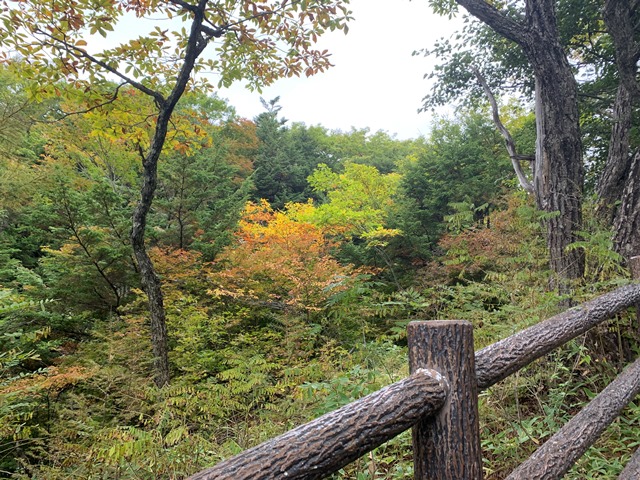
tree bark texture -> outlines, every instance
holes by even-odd
[[[597,189],[600,215],[605,219],[608,225],[612,225],[616,212],[616,202],[621,199],[628,174],[631,160],[630,149],[630,137],[632,122],[632,99],[630,93],[624,84],[620,83],[618,87],[612,114],[612,128],[607,159],[603,171],[598,180]]]
[[[208,40],[203,37],[201,31],[204,18],[204,10],[208,0],[201,0],[192,8],[193,20],[182,66],[170,95],[166,100],[158,92],[154,96],[158,109],[158,115],[152,142],[143,159],[143,180],[140,198],[134,210],[132,222],[131,243],[140,272],[141,282],[148,299],[151,336],[154,361],[154,380],[157,386],[161,387],[169,383],[170,375],[168,352],[168,339],[166,323],[166,317],[160,280],[146,249],[145,236],[147,217],[151,207],[157,186],[157,165],[164,145],[171,116],[185,90],[196,61],[206,46]]]
[[[640,150],[639,148],[633,156],[629,170],[614,224],[614,244],[616,251],[622,255],[628,264],[632,257],[640,255]]]
[[[566,293],[571,289],[562,279],[577,279],[582,277],[584,270],[584,254],[581,249],[566,250],[569,245],[578,240],[576,233],[582,227],[582,193],[584,174],[576,82],[565,52],[560,44],[555,11],[555,0],[534,1],[530,0],[527,4],[528,32],[523,48],[534,70],[536,82],[536,114],[537,130],[535,175],[536,197],[539,208],[554,215],[547,219],[547,243],[550,254],[550,266],[556,277],[552,281],[552,287],[559,288],[560,293]]]
[[[412,371],[422,368],[428,368],[438,371],[448,379],[450,386],[450,393],[444,406],[435,415],[422,418],[413,429],[414,476],[415,480],[482,480],[482,464],[479,429],[478,396],[475,374],[473,336],[473,327],[469,322],[457,321],[429,321],[427,322],[411,322],[408,326],[407,333],[409,344],[409,362]]]
[[[640,148],[632,154],[631,139],[632,116],[634,107],[640,97],[640,85],[637,80],[638,61],[640,60],[640,44],[636,41],[638,20],[638,2],[626,0],[606,0],[603,12],[604,21],[614,45],[619,79],[619,84],[613,114],[613,124],[607,161],[598,186],[600,201],[608,221],[614,214],[614,247],[628,262],[631,257],[640,254],[640,184]],[[617,209],[615,205],[617,201],[621,202]]]
[[[636,480],[640,479],[640,447],[634,454],[631,459],[627,464],[624,470],[623,470],[617,480]]]
[[[640,96],[640,86],[636,78],[637,70],[637,63],[640,58],[640,45],[634,40],[637,36],[636,28],[638,4],[637,0],[606,0],[603,11],[603,18],[609,34],[613,40],[620,83],[624,84],[628,92],[634,97]]]
[[[414,425],[420,418],[432,415],[445,403],[449,390],[448,381],[437,371],[419,368],[406,379],[388,386],[363,398],[255,447],[192,476],[188,480],[223,480],[321,479],[338,470]]]
[[[598,438],[603,431],[618,417],[621,412],[640,392],[640,359],[638,359],[622,373],[581,411],[576,415],[545,443],[528,459],[509,475],[506,480],[553,480],[561,478]]]
[[[584,253],[579,249],[567,250],[567,246],[577,240],[576,232],[580,230],[582,223],[582,192],[584,175],[577,95],[577,85],[565,52],[561,44],[557,25],[555,0],[526,0],[524,13],[520,22],[514,20],[483,0],[455,0],[459,4],[502,36],[515,42],[522,48],[534,71],[536,83],[536,114],[537,134],[534,185],[538,207],[549,214],[547,221],[547,241],[550,257],[550,266],[554,276],[550,285],[564,293],[570,291],[570,280],[581,278],[584,271]]]
[[[636,281],[640,281],[640,255],[636,256],[629,258],[628,263],[632,277]],[[636,321],[635,325],[637,338],[640,338],[640,303],[636,303],[635,307],[636,309]]]
[[[562,313],[495,343],[477,352],[475,356],[476,374],[479,389],[484,390],[565,343],[611,317],[622,310],[633,306],[640,301],[640,284],[632,284],[618,289]]]

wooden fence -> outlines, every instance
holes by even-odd
[[[474,353],[471,323],[460,321],[410,322],[408,329],[410,376],[356,401],[220,463],[192,476],[190,480],[214,480],[318,479],[326,477],[413,426],[415,478],[422,480],[477,480],[483,478],[478,419],[478,391],[486,389],[539,358],[627,308],[640,305],[640,284],[633,284],[618,289],[542,322]],[[630,365],[606,388],[523,463],[508,476],[508,480],[560,479],[640,391],[640,358]],[[640,479],[640,448],[621,474],[619,480]]]

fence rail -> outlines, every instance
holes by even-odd
[[[482,466],[478,421],[478,393],[521,369],[530,363],[624,310],[640,304],[640,284],[632,284],[615,290],[546,320],[474,353],[471,323],[460,321],[411,322],[408,327],[409,355],[411,375],[404,379],[233,457],[192,476],[188,480],[215,480],[317,479],[326,477],[413,426],[415,478],[421,480],[482,480]],[[511,474],[507,480],[560,479],[622,410],[640,391],[640,359],[638,359]],[[619,480],[640,479],[640,448],[621,474]]]

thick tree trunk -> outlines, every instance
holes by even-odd
[[[556,15],[555,0],[525,0],[525,14],[520,21],[514,20],[484,0],[455,0],[472,14],[488,25],[498,33],[520,45],[532,66],[536,81],[536,102],[537,142],[534,184],[538,207],[549,213],[547,221],[547,239],[553,276],[551,284],[563,293],[570,291],[571,280],[582,277],[584,269],[584,254],[580,249],[568,250],[568,246],[577,239],[575,234],[582,227],[582,191],[584,174],[577,97],[577,85],[559,38]]]
[[[568,280],[579,279],[584,273],[584,254],[580,249],[568,250],[568,246],[577,240],[576,232],[582,227],[582,189],[584,176],[581,140],[578,121],[577,88],[564,52],[556,51],[556,55],[550,55],[533,63],[536,74],[536,113],[537,131],[535,176],[534,180],[537,204],[540,209],[550,214],[546,221],[547,231],[547,242],[550,258],[550,266],[554,276],[551,280],[552,287],[559,289],[561,293],[566,293],[571,289]],[[542,51],[549,51],[552,47],[545,49],[542,40],[541,44],[531,47],[531,59],[542,55]],[[560,49],[558,44],[556,50]]]
[[[536,82],[536,110],[537,132],[535,178],[536,198],[539,208],[551,214],[547,221],[547,242],[550,254],[550,265],[553,273],[552,285],[564,293],[569,291],[567,280],[580,278],[584,271],[584,254],[580,249],[568,250],[568,246],[577,240],[576,233],[582,226],[582,191],[584,175],[577,95],[577,85],[566,55],[559,41],[554,0],[544,0],[539,2],[527,1],[528,30],[523,48],[534,70]]]
[[[637,63],[640,58],[640,45],[635,40],[638,2],[630,2],[626,0],[606,0],[603,12],[604,20],[614,44],[619,78],[619,84],[613,112],[613,123],[607,163],[598,185],[598,192],[601,209],[608,223],[613,221],[614,233],[614,248],[627,260],[640,254],[640,177],[640,149],[632,154],[631,137],[632,117],[634,105],[640,97],[640,85],[636,79]],[[620,204],[616,207],[618,200]]]

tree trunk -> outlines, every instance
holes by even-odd
[[[633,107],[640,96],[640,85],[636,79],[637,63],[640,58],[640,44],[633,40],[636,38],[638,1],[630,2],[626,0],[606,0],[603,12],[604,21],[614,44],[619,78],[619,83],[613,115],[613,122],[609,152],[606,165],[598,186],[598,192],[602,206],[607,215],[608,223],[613,217],[614,237],[614,247],[628,262],[631,258],[640,254],[640,168],[640,149],[631,154],[631,134]],[[621,201],[616,210],[616,201]]]
[[[204,10],[208,0],[199,0],[198,5],[192,9],[193,19],[182,66],[170,95],[165,99],[159,94],[153,95],[158,108],[158,115],[152,142],[143,159],[143,181],[140,199],[134,211],[131,239],[133,249],[140,271],[142,286],[148,298],[152,346],[154,358],[154,381],[159,388],[169,383],[170,377],[168,354],[168,340],[166,322],[166,317],[160,280],[145,247],[145,232],[147,219],[157,186],[157,166],[165,141],[170,120],[174,110],[185,90],[196,60],[208,43],[208,38],[202,37],[202,26],[204,19]]]
[[[550,285],[563,293],[570,292],[570,280],[581,278],[584,271],[584,252],[579,249],[568,250],[567,247],[578,239],[576,233],[582,227],[582,191],[584,175],[577,97],[577,86],[565,54],[556,38],[552,38],[536,25],[551,21],[540,13],[543,21],[534,21],[531,38],[524,49],[534,68],[536,79],[536,116],[537,128],[535,176],[534,181],[538,208],[550,214],[546,220],[550,265],[553,275]],[[555,16],[548,28],[555,29]]]
[[[157,163],[160,152],[152,152],[143,160],[143,182],[140,199],[134,211],[131,238],[132,247],[137,261],[143,288],[147,296],[149,309],[151,337],[154,361],[154,380],[158,388],[168,384],[170,377],[169,372],[168,343],[165,312],[160,280],[156,273],[151,260],[147,252],[144,240],[147,216],[152,203],[157,184]]]
[[[614,247],[625,259],[628,262],[632,257],[640,255],[640,149],[633,155],[627,178],[621,198],[621,203],[617,213],[614,225]]]
[[[598,209],[601,217],[605,219],[607,224],[611,224],[615,216],[616,208],[615,203],[621,198],[631,162],[631,155],[629,155],[632,111],[632,103],[631,94],[624,84],[620,83],[613,108],[611,134],[611,138],[609,142],[609,151],[607,157],[607,161],[598,181],[597,191],[599,204]]]
[[[532,66],[536,81],[536,107],[537,139],[534,184],[538,207],[548,213],[547,226],[547,241],[553,275],[551,285],[564,293],[570,290],[570,281],[582,277],[584,269],[584,253],[579,249],[567,250],[568,246],[577,239],[576,234],[582,227],[582,191],[584,174],[577,97],[577,85],[565,53],[560,42],[556,15],[555,0],[526,0],[524,14],[521,21],[514,20],[484,0],[455,0],[462,6],[502,36],[520,45]]]

